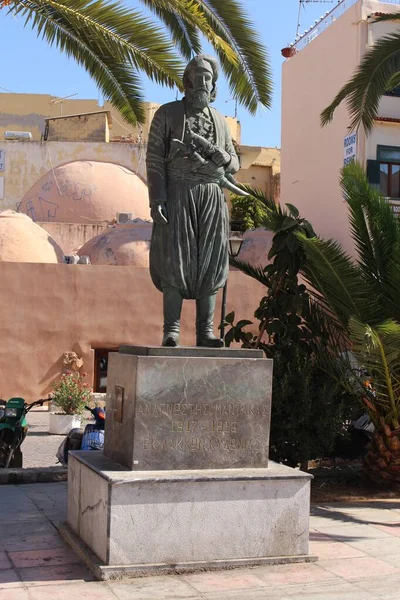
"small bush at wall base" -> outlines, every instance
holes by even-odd
[[[92,390],[88,384],[84,382],[85,375],[78,372],[71,372],[62,375],[60,379],[53,383],[52,390],[52,400],[53,404],[60,408],[63,413],[69,415],[80,415],[84,411],[85,407],[90,401],[91,394]]]

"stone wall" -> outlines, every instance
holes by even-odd
[[[45,133],[45,141],[70,142],[109,142],[109,125],[110,115],[105,111],[94,113],[73,115],[46,119],[47,127]]]
[[[107,228],[106,224],[61,223],[54,222],[38,222],[38,224],[46,230],[62,249],[65,255],[69,255],[75,253],[84,244],[101,233]]]
[[[51,389],[51,382],[62,374],[62,355],[68,351],[74,351],[84,358],[83,368],[88,374],[88,382],[93,384],[94,370],[94,348],[114,348],[121,344],[156,345],[160,343],[162,332],[162,296],[151,283],[148,269],[131,267],[54,264],[0,263],[0,305],[2,309],[2,317],[0,321],[0,399],[19,395],[30,401],[46,396]],[[253,319],[253,314],[264,291],[261,285],[239,272],[231,271],[229,279],[227,313],[234,310],[237,318]],[[195,301],[185,301],[182,316],[182,345],[194,345]],[[216,316],[220,314],[221,291],[219,292]]]

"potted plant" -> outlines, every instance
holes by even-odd
[[[295,47],[291,45],[287,45],[289,46],[284,47],[281,51],[282,56],[286,58],[290,58],[294,56],[295,55],[297,51]]]
[[[81,426],[81,415],[90,400],[91,390],[90,386],[84,382],[85,373],[73,372],[69,372],[62,375],[61,378],[53,383],[52,400],[53,405],[59,408],[60,412],[51,412],[49,420],[49,433],[52,434],[64,435],[68,434],[70,430]]]

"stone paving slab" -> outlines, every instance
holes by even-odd
[[[120,581],[96,582],[69,547],[60,538],[57,527],[66,517],[66,483],[2,486],[0,493],[0,600],[196,600],[400,600],[400,502],[320,505],[311,507],[311,551],[320,557],[319,563],[277,565],[190,574],[152,577]]]
[[[56,457],[57,451],[65,436],[61,435],[48,434],[49,424],[49,412],[45,409],[31,410],[27,416],[28,423],[29,427],[27,436],[22,445],[23,457],[23,467],[28,468],[51,467],[60,466]],[[88,417],[91,413],[85,413]],[[84,420],[83,425],[88,422]]]
[[[21,447],[23,452],[23,467],[27,468],[46,467],[57,466],[57,462],[56,453],[62,441],[65,436],[51,435],[48,433],[49,423],[49,414],[48,410],[42,411],[31,410],[28,414],[27,418],[29,427],[27,436]]]

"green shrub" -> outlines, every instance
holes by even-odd
[[[226,316],[226,324],[231,326],[225,337],[226,345],[240,341],[244,347],[263,349],[267,357],[274,359],[270,444],[271,458],[290,466],[303,465],[309,460],[325,456],[332,451],[336,439],[342,432],[344,423],[348,420],[353,406],[353,397],[339,386],[341,365],[338,360],[336,379],[322,368],[325,361],[335,362],[330,353],[330,343],[332,339],[332,325],[328,317],[316,302],[311,299],[306,287],[297,279],[306,259],[306,255],[298,239],[298,233],[307,238],[313,238],[315,234],[310,223],[300,217],[297,208],[288,204],[288,211],[267,200],[265,206],[266,216],[261,224],[275,232],[269,258],[272,262],[262,268],[233,259],[232,264],[264,285],[266,292],[255,312],[255,316],[259,323],[258,336],[246,331],[249,321],[241,320],[236,323],[234,312]]]
[[[69,415],[80,415],[84,411],[85,407],[90,401],[91,388],[88,384],[84,382],[84,374],[77,372],[71,372],[62,375],[60,379],[54,382],[52,388],[52,400],[55,405],[60,408],[63,413]]]

